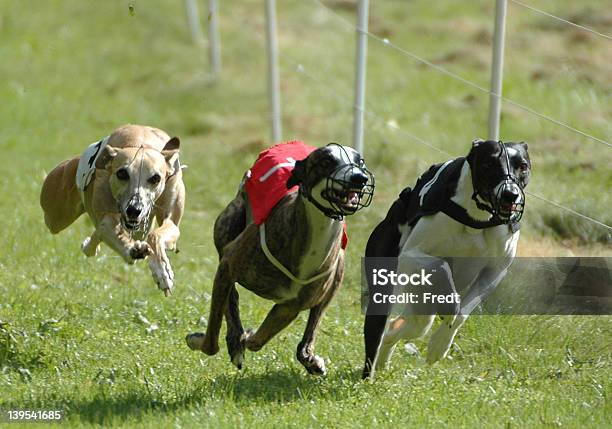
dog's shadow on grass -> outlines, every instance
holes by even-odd
[[[322,396],[340,399],[350,393],[345,385],[357,383],[359,379],[358,373],[348,368],[322,378],[310,376],[297,369],[288,369],[270,370],[263,373],[227,373],[193,386],[180,397],[165,401],[163,395],[155,395],[145,389],[128,392],[118,395],[100,395],[88,400],[72,402],[68,414],[78,415],[80,420],[96,424],[102,424],[133,419],[146,414],[155,413],[174,413],[204,406],[210,402],[229,401],[235,404],[272,403],[286,403],[315,400]]]

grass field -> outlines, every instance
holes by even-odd
[[[359,427],[363,426],[610,427],[611,317],[500,316],[472,317],[461,332],[450,358],[433,366],[399,348],[390,370],[373,384],[361,382],[362,344],[359,299],[359,261],[368,235],[398,193],[425,168],[446,158],[387,126],[393,123],[455,155],[466,153],[473,138],[485,136],[487,96],[424,67],[377,41],[370,40],[367,105],[383,119],[368,117],[365,157],[378,180],[374,205],[348,220],[350,240],[344,287],[324,318],[317,352],[328,359],[329,376],[319,379],[308,376],[293,356],[305,324],[304,315],[260,352],[247,354],[245,369],[238,373],[222,350],[215,358],[189,351],[184,342],[185,334],[205,327],[217,257],[212,244],[212,225],[216,216],[234,194],[241,175],[268,141],[263,4],[256,0],[221,1],[222,77],[215,85],[209,76],[205,50],[191,43],[181,1],[148,0],[93,2],[76,0],[0,0],[0,146],[3,163],[0,192],[0,296],[0,409],[62,409],[71,426],[184,427]],[[96,259],[85,259],[78,245],[93,228],[85,216],[58,236],[51,236],[45,228],[37,198],[46,171],[126,122],[155,125],[181,137],[188,201],[182,228],[181,253],[172,256],[178,286],[170,299],[157,290],[144,263],[129,267],[106,247]],[[612,135],[612,50],[607,40],[578,31],[510,4],[504,93],[511,98],[610,142]],[[278,1],[284,134],[319,146],[330,141],[350,142],[354,34],[343,22],[312,1]],[[372,1],[370,30],[481,85],[487,86],[493,1],[386,1]],[[612,150],[511,107],[504,106],[502,139],[528,141],[533,164],[532,191],[612,225]],[[520,255],[610,255],[610,233],[531,198],[527,203]],[[532,4],[605,32],[612,27],[609,2],[597,0],[582,2],[539,0]],[[270,305],[243,291],[241,301],[245,326],[257,326]],[[330,2],[336,13],[353,21],[350,1]]]

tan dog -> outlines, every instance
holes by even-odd
[[[83,155],[62,162],[47,175],[41,191],[40,203],[44,211],[45,222],[52,234],[58,233],[74,222],[82,213],[87,212],[95,226],[95,231],[82,242],[82,251],[89,257],[97,254],[101,242],[106,243],[130,264],[147,257],[153,277],[166,296],[171,292],[174,285],[174,275],[165,250],[175,250],[180,233],[178,227],[184,210],[185,192],[179,160],[179,138],[170,138],[164,131],[151,127],[135,125],[126,125],[116,130],[108,137],[90,146]],[[157,219],[158,227],[151,232],[153,217]]]

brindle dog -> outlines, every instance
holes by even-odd
[[[220,260],[214,283],[210,313],[206,334],[194,333],[186,337],[189,347],[212,356],[219,351],[218,340],[222,319],[225,314],[227,325],[226,343],[232,363],[241,369],[245,348],[256,352],[294,320],[301,311],[310,310],[304,335],[297,348],[297,358],[310,374],[326,374],[325,361],[314,353],[316,333],[324,312],[341,285],[344,272],[344,251],[341,247],[344,217],[369,204],[373,193],[373,179],[359,153],[348,147],[333,144],[313,151],[305,160],[297,161],[287,184],[288,189],[298,185],[300,190],[284,197],[274,208],[265,222],[265,240],[270,253],[295,277],[291,278],[270,262],[262,247],[259,226],[252,222],[248,198],[244,190],[244,181],[236,197],[217,218],[214,228],[214,239]],[[274,301],[274,305],[257,331],[243,330],[238,307],[238,293],[235,287],[235,281],[263,298]]]

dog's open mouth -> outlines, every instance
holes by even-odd
[[[499,214],[503,217],[510,217],[513,212],[517,210],[517,204],[515,203],[510,203],[506,204],[501,204],[500,207]]]
[[[359,208],[359,204],[362,196],[362,189],[356,188],[352,188],[348,189],[333,189],[332,195],[336,203],[344,210],[350,212],[354,212]]]
[[[342,220],[344,216],[353,214],[370,204],[372,199],[374,188],[374,177],[365,167],[354,164],[346,164],[335,170],[331,175],[326,178],[325,187],[319,194],[327,202],[330,207],[324,207],[319,204],[319,207],[326,215],[335,219]]]
[[[125,229],[129,231],[133,231],[138,229],[141,223],[137,220],[133,220],[127,219],[122,216],[121,220],[123,225]]]
[[[505,221],[510,221],[517,222],[521,217],[524,205],[524,203],[518,202],[508,203],[500,204],[498,211],[498,217]]]

